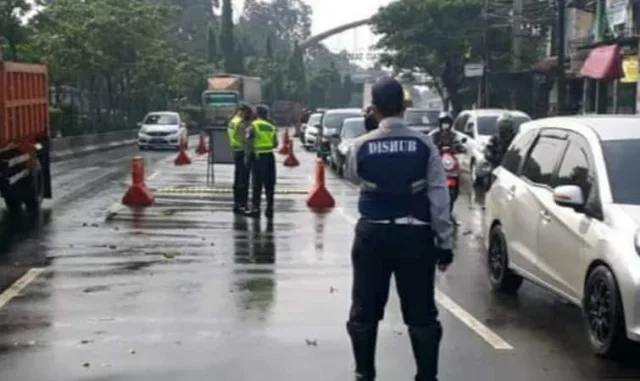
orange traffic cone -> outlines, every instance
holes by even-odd
[[[299,138],[301,134],[301,128],[299,123],[297,123],[294,128],[294,132],[293,137],[295,138]]]
[[[294,167],[299,166],[299,162],[295,156],[294,153],[293,144],[293,140],[289,138],[287,146],[289,147],[288,152],[289,150],[288,155],[285,159],[283,163],[284,163],[284,166],[290,167]]]
[[[174,162],[175,165],[178,166],[187,165],[191,164],[191,160],[186,151],[186,143],[185,139],[181,137],[180,140],[180,149],[179,153]]]
[[[284,134],[282,139],[281,144],[278,150],[278,153],[282,155],[288,155],[290,147],[289,146],[289,142],[290,138],[289,135],[288,127],[287,127]]]
[[[144,165],[144,161],[142,157],[137,156],[132,159],[131,171],[132,179],[132,184],[121,200],[123,205],[134,207],[144,207],[151,206],[154,202],[154,196],[145,183]]]
[[[325,181],[325,173],[324,162],[319,157],[316,161],[315,178],[314,184],[307,196],[307,206],[313,209],[324,209],[333,208],[335,205],[335,201],[333,197],[326,188]]]
[[[199,155],[203,155],[207,153],[209,151],[205,143],[205,139],[204,134],[201,133],[199,137],[199,143],[196,149],[196,153]]]

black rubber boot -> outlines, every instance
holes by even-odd
[[[253,218],[259,218],[261,213],[260,208],[253,207],[245,212],[245,216]]]
[[[377,335],[377,324],[364,324],[353,322],[347,322],[347,330],[351,339],[353,353],[355,361],[355,381],[374,381],[376,376],[375,365],[375,355]]]
[[[274,215],[274,206],[273,208],[274,200],[274,195],[272,194],[267,193],[266,196],[267,205],[265,211],[265,217],[268,219],[273,219]]]
[[[414,381],[437,381],[439,353],[439,347],[442,336],[442,329],[441,324],[437,323],[433,325],[424,327],[409,326],[409,333],[412,347],[417,367],[417,374]]]

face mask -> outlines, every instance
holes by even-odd
[[[446,131],[450,130],[451,129],[451,125],[448,123],[443,123],[441,126],[442,129]]]

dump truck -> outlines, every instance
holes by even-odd
[[[231,74],[218,74],[207,77],[207,88],[202,95],[202,103],[207,124],[212,125],[226,125],[233,115],[238,104],[242,102],[255,106],[262,102],[262,83],[260,78]]]
[[[204,128],[208,134],[209,138],[210,163],[233,163],[233,154],[227,136],[227,127],[236,110],[239,103],[243,102],[255,107],[262,103],[262,84],[260,78],[231,74],[218,74],[207,77],[207,88],[202,94],[202,103],[205,119],[205,124]]]
[[[33,216],[38,215],[43,199],[52,197],[50,162],[50,143],[48,70],[47,66],[3,61],[0,52],[0,192],[10,216],[22,212],[23,208]]]

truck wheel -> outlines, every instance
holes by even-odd
[[[32,170],[29,176],[25,179],[23,187],[23,202],[28,213],[32,214],[36,214],[40,212],[43,198],[44,198],[44,182],[42,169],[39,161],[36,166]]]
[[[8,213],[13,215],[21,213],[22,209],[22,203],[20,199],[15,193],[10,190],[1,193],[5,203],[6,209]]]

